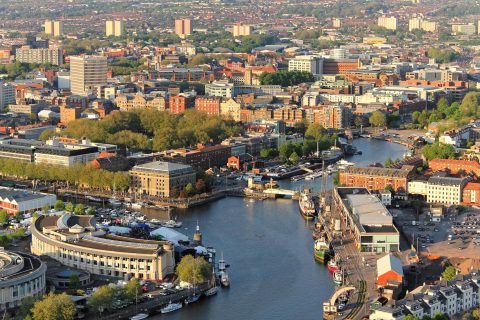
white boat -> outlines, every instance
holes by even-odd
[[[195,295],[190,296],[185,299],[185,304],[191,304],[198,301],[200,297],[200,295],[193,294]]]
[[[219,287],[215,286],[209,289],[204,292],[204,295],[208,297],[211,296],[212,296],[218,293],[218,288]]]
[[[136,315],[131,317],[130,319],[133,320],[141,320],[146,319],[150,316],[148,315],[150,314],[140,313]]]
[[[344,159],[340,159],[336,164],[338,165],[336,166],[354,166],[355,164],[354,162],[350,162]]]
[[[122,202],[116,199],[110,199],[108,200],[111,205],[114,206],[119,206],[123,203]]]
[[[179,228],[181,227],[183,223],[180,221],[170,220],[164,223],[163,224],[164,227],[171,228]]]
[[[166,306],[160,309],[161,314],[166,313],[172,312],[178,310],[182,308],[182,304],[180,303],[172,303],[170,300],[170,303]]]
[[[145,203],[141,202],[134,202],[136,203],[132,203],[131,206],[134,209],[139,209],[145,206]]]
[[[163,222],[161,220],[153,218],[153,219],[150,220],[151,223],[156,224],[160,224]]]
[[[86,199],[93,202],[102,202],[102,199],[97,197],[89,196],[85,196]]]
[[[219,259],[218,268],[219,272],[220,282],[222,285],[222,286],[227,287],[231,284],[230,283],[227,271],[226,270],[227,266],[224,259],[223,258],[223,252],[220,261]]]

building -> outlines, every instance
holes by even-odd
[[[191,21],[190,19],[176,19],[175,22],[175,33],[181,38],[185,38],[193,33]]]
[[[110,21],[106,21],[106,35],[107,37],[111,36],[120,37],[124,35],[124,22],[120,20],[108,20]]]
[[[45,20],[44,26],[44,30],[45,34],[50,35],[52,35],[54,37],[59,37],[63,36],[63,22],[61,21]]]
[[[452,24],[452,33],[454,33],[456,35],[460,34],[469,35],[473,35],[477,33],[476,26],[472,23],[468,23],[470,24]]]
[[[464,205],[479,206],[480,204],[480,183],[468,182],[465,186],[463,190],[462,198],[462,202]]]
[[[194,184],[196,180],[196,174],[191,165],[159,161],[134,166],[129,172],[129,173],[132,178],[132,183],[135,194],[146,195],[158,197],[168,197],[175,196],[174,191],[178,192],[184,189],[189,183]]]
[[[23,46],[15,51],[16,61],[24,63],[49,64],[56,65],[60,65],[64,63],[63,54],[63,50],[60,48],[51,49],[39,48],[35,49],[28,46]]]
[[[332,26],[333,28],[337,28],[337,29],[341,27],[342,23],[341,25],[341,20],[338,18],[334,18],[332,22]]]
[[[216,97],[210,97],[204,96],[202,97],[197,97],[195,100],[195,110],[210,115],[220,115],[222,98]]]
[[[219,145],[207,146],[199,145],[197,149],[193,150],[185,149],[176,149],[172,154],[172,160],[180,162],[191,166],[200,168],[204,170],[211,168],[217,167],[219,168],[227,164],[228,159],[232,154],[232,148],[227,145]]]
[[[423,16],[419,15],[420,16],[415,16],[410,19],[409,20],[409,31],[411,32],[418,29],[427,32],[434,32],[437,30],[437,26],[436,22],[429,21],[425,20]]]
[[[434,318],[436,314],[444,313],[451,317],[460,316],[480,305],[480,276],[477,274],[470,274],[448,282],[442,280],[439,284],[421,286],[408,293],[404,299],[395,301],[395,306],[391,305],[386,305],[374,310],[370,316],[370,319],[377,320],[402,320],[410,315],[420,319],[425,317]]]
[[[29,297],[33,297],[37,299],[41,299],[45,292],[46,286],[46,278],[45,276],[47,268],[46,264],[39,259],[29,254],[21,252],[5,251],[2,247],[0,250],[0,276],[2,280],[0,283],[0,310],[13,309],[21,306],[22,299]]]
[[[433,203],[447,205],[456,205],[461,204],[464,191],[464,188],[468,181],[468,179],[462,178],[447,177],[445,176],[435,175],[426,180],[413,180],[408,183],[408,193],[410,194],[423,195],[429,203]]]
[[[71,91],[74,95],[86,96],[95,90],[95,87],[107,85],[107,57],[99,56],[89,56],[70,56],[70,69]]]
[[[361,63],[360,59],[330,59],[323,59],[323,74],[334,75],[346,75],[347,71],[356,70],[361,67]]]
[[[390,186],[397,192],[407,192],[408,181],[413,174],[414,166],[404,166],[400,169],[377,167],[360,167],[352,166],[340,171],[340,185],[348,187],[360,187],[378,191],[383,190]]]
[[[349,188],[339,187],[334,189],[333,198],[335,207],[339,210],[346,232],[352,232],[354,236],[357,247],[360,252],[392,252],[399,251],[400,241],[400,236],[399,232],[393,223],[393,219],[390,213],[377,197],[369,193],[366,188]]]
[[[314,111],[314,122],[320,124],[323,128],[330,129],[343,129],[349,127],[352,117],[351,109],[346,107],[342,105],[334,106],[330,106],[326,105],[317,107]]]
[[[3,109],[7,107],[11,104],[14,104],[16,100],[15,99],[15,88],[14,86],[7,83],[3,82],[0,81],[0,109]]]
[[[25,101],[20,101],[16,104],[10,104],[8,107],[9,111],[15,113],[20,114],[24,114],[28,115],[33,114],[37,114],[42,110],[47,107],[47,105],[42,103],[33,103],[29,104]]]
[[[381,17],[378,17],[377,25],[381,27],[385,28],[389,30],[396,30],[397,28],[397,18],[395,17],[379,16]]]
[[[60,121],[61,123],[66,125],[72,121],[73,121],[80,118],[81,116],[82,108],[76,107],[70,107],[62,105],[61,107],[60,105]]]
[[[306,55],[304,56],[298,56],[288,61],[288,71],[298,71],[309,72],[313,74],[315,78],[320,78],[323,73],[323,59],[317,56],[310,56]]]
[[[241,119],[241,110],[243,106],[243,102],[238,102],[231,98],[229,99],[221,102],[220,105],[220,114],[223,118],[227,119],[231,119],[235,121],[240,121]]]
[[[0,187],[0,210],[5,210],[8,214],[14,215],[17,213],[26,213],[32,210],[40,210],[46,205],[53,207],[56,201],[56,197],[54,194],[50,194],[13,189],[8,188]]]
[[[240,23],[237,23],[233,25],[233,36],[235,37],[244,36],[248,36],[252,34],[253,29],[251,25],[244,25]]]
[[[456,159],[433,159],[428,162],[429,167],[433,172],[442,171],[447,171],[451,174],[461,174],[474,175],[480,178],[480,165],[477,161]]]
[[[48,140],[44,145],[36,146],[34,152],[34,161],[36,164],[41,163],[70,167],[79,164],[88,164],[99,156],[98,147],[89,145],[69,144],[63,144],[56,140]]]
[[[166,97],[159,95],[142,95],[137,93],[135,96],[133,96],[122,94],[118,95],[115,99],[115,102],[118,108],[123,111],[127,111],[136,109],[140,109],[155,110],[164,111],[168,109],[169,101]]]
[[[377,260],[377,276],[376,281],[377,287],[382,287],[386,286],[389,282],[393,282],[393,281],[397,282],[401,284],[403,283],[404,276],[402,264],[401,260],[391,254],[388,254]]]
[[[173,244],[166,241],[145,240],[123,236],[118,236],[108,233],[97,227],[94,216],[78,216],[65,214],[60,216],[47,216],[41,215],[31,226],[32,237],[31,248],[32,253],[39,256],[46,255],[69,267],[87,271],[92,274],[127,279],[131,277],[147,280],[159,281],[168,275],[174,273],[174,257]]]
[[[182,94],[178,95],[172,96],[169,97],[169,111],[174,114],[179,114],[185,112],[185,110],[189,108],[193,108],[195,105],[195,98],[191,96]]]

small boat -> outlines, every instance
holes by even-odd
[[[194,295],[187,297],[184,302],[186,303],[184,304],[190,304],[198,301],[200,297],[200,295],[198,295],[194,294]]]
[[[132,203],[131,206],[134,209],[139,209],[144,207],[145,205],[145,203],[141,202],[134,202],[136,203]]]
[[[183,223],[180,221],[170,220],[164,223],[163,224],[164,227],[171,228],[179,228],[181,227]]]
[[[329,250],[329,245],[326,240],[325,236],[321,237],[315,241],[314,246],[314,256],[315,260],[321,263],[325,263],[327,259]]]
[[[334,273],[333,278],[334,283],[337,285],[342,285],[343,281],[343,275],[341,270],[337,269]]]
[[[163,222],[161,220],[153,218],[153,219],[150,220],[151,223],[156,224],[160,224]]]
[[[219,287],[215,286],[209,289],[204,292],[204,295],[208,297],[211,296],[212,296],[218,293],[218,288]]]
[[[180,303],[172,303],[170,300],[169,304],[164,307],[160,309],[161,314],[168,313],[178,310],[182,308],[182,304]]]
[[[109,199],[108,202],[113,206],[119,206],[123,203],[122,202],[116,199]]]
[[[225,287],[228,287],[230,284],[229,278],[226,269],[227,266],[223,257],[223,252],[221,258],[219,261],[218,266],[220,281],[221,285]]]
[[[133,320],[140,320],[147,319],[149,316],[149,314],[144,313],[140,313],[136,315],[131,317],[130,319]]]
[[[327,266],[328,270],[333,273],[334,272],[338,269],[338,265],[336,259],[332,259],[328,262]]]
[[[102,199],[97,197],[89,196],[85,196],[85,200],[86,199],[93,202],[102,202]]]

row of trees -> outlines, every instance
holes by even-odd
[[[260,75],[259,80],[262,85],[280,85],[284,87],[296,85],[302,83],[310,82],[314,82],[314,77],[312,73],[303,71],[288,71],[282,70],[272,73],[264,73]]]
[[[107,285],[101,286],[97,288],[89,299],[88,302],[89,309],[94,312],[99,313],[108,312],[109,310],[113,310],[115,304],[113,303],[117,300],[128,303],[134,301],[136,297],[140,297],[142,293],[142,289],[137,279],[133,278],[124,286],[115,286]]]
[[[173,148],[196,145],[198,143],[218,143],[228,137],[237,135],[243,132],[241,127],[233,122],[192,110],[186,110],[181,116],[162,111],[152,110],[136,110],[127,112],[115,111],[99,121],[94,121],[87,119],[81,119],[71,122],[62,134],[75,138],[87,137],[91,141],[116,144],[122,147],[139,150],[158,151]],[[44,140],[49,138],[56,133],[47,130],[39,138]]]
[[[434,143],[429,145],[426,145],[423,149],[422,153],[426,160],[428,161],[434,159],[454,159],[455,157],[455,148],[451,145],[444,144],[437,142]]]
[[[18,179],[33,179],[48,182],[65,182],[68,186],[85,187],[98,190],[113,190],[115,188],[122,191],[128,189],[131,182],[127,172],[113,172],[101,169],[97,169],[90,165],[86,165],[78,164],[71,167],[67,167],[55,165],[30,163],[11,159],[0,159],[0,175],[6,177],[10,177]]]

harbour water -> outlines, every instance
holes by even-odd
[[[223,289],[214,297],[204,298],[197,303],[187,306],[171,314],[153,317],[153,319],[168,318],[174,320],[183,320],[192,319],[201,320],[290,319],[321,319],[323,301],[329,298],[334,289],[333,280],[325,267],[314,262],[312,249],[313,243],[310,227],[299,214],[298,203],[287,199],[257,201],[248,199],[229,197],[204,206],[187,210],[177,210],[172,214],[184,222],[182,231],[192,237],[198,220],[202,232],[205,245],[214,246],[219,254],[223,251],[225,259],[230,266],[229,273],[232,287]],[[386,158],[401,158],[406,149],[401,145],[378,140],[358,139],[353,144],[364,153],[346,159],[362,165],[367,165],[372,162],[384,162]],[[313,181],[282,182],[282,186],[297,189],[307,186],[318,192],[321,179]]]

